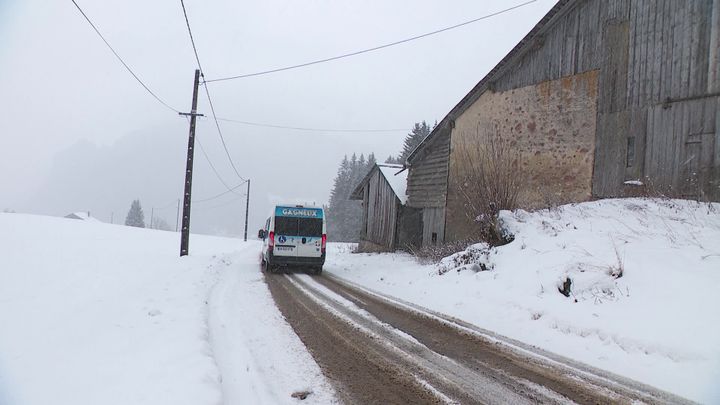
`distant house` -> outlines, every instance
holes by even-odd
[[[418,211],[404,206],[407,200],[406,189],[407,171],[403,170],[403,165],[375,164],[351,194],[350,199],[357,200],[362,200],[363,218],[359,246],[359,251],[393,251],[407,244],[418,244],[421,229],[417,220]]]
[[[465,239],[472,234],[474,226],[465,216],[460,178],[472,160],[462,158],[462,149],[486,146],[491,136],[502,138],[519,154],[517,174],[523,185],[519,203],[524,209],[609,197],[629,196],[660,191],[667,195],[720,201],[720,0],[560,0],[541,20],[444,118],[408,158],[407,206],[421,211],[422,245]]]
[[[90,212],[77,212],[66,215],[64,218],[74,219],[88,221],[99,221],[95,218],[90,216]]]

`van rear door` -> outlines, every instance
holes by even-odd
[[[322,252],[321,251],[323,222],[323,218],[298,218],[298,234],[297,253],[298,257],[310,257],[317,258],[321,257]]]
[[[275,235],[275,245],[273,254],[276,256],[297,256],[297,244],[298,218],[282,216],[276,216],[274,229]]]

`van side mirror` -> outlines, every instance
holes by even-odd
[[[259,239],[263,239],[264,241],[265,237],[265,231],[262,229],[261,228],[258,232],[258,237]]]

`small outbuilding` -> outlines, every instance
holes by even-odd
[[[351,194],[349,199],[362,201],[363,213],[363,220],[360,235],[359,250],[367,252],[372,251],[392,251],[410,245],[416,245],[419,241],[421,227],[418,219],[420,211],[405,206],[407,199],[407,172],[402,165],[382,164],[375,164]]]
[[[75,212],[65,216],[64,218],[80,220],[89,221],[99,221],[90,215],[90,212]]]

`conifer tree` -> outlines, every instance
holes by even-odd
[[[374,154],[370,153],[366,158],[362,153],[359,158],[354,153],[349,160],[346,154],[341,163],[335,180],[326,212],[328,220],[328,238],[333,241],[354,242],[358,240],[362,218],[362,206],[360,201],[349,199],[351,194],[368,173],[376,162]]]
[[[135,199],[132,203],[129,211],[126,217],[125,224],[126,226],[130,226],[143,228],[145,227],[144,220],[144,216],[139,199]]]
[[[399,163],[404,163],[407,158],[410,154],[430,133],[434,127],[433,125],[432,129],[424,120],[420,123],[415,123],[411,133],[406,136],[404,143],[403,149],[401,153],[398,157]]]

